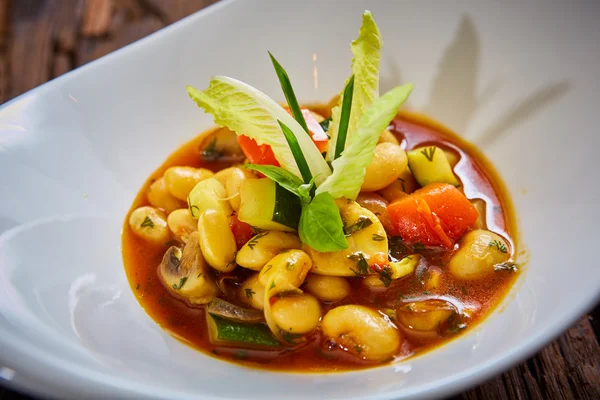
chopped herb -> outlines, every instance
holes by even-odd
[[[373,222],[367,217],[360,216],[358,219],[355,223],[348,227],[344,227],[344,233],[346,237],[347,237],[373,224]]]
[[[267,232],[263,232],[258,234],[251,239],[247,244],[250,249],[254,251],[254,247],[258,244],[258,240],[264,237],[269,234],[268,230]]]
[[[139,290],[140,286],[139,282],[138,284],[137,282],[136,289],[137,290]]]
[[[247,297],[247,298],[252,299],[254,294],[256,294],[256,292],[254,292],[251,288],[247,288],[245,289],[245,293]]]
[[[358,345],[354,345],[354,349],[357,355],[360,355],[361,354],[363,350],[362,346]]]
[[[406,193],[405,182],[406,181],[402,178],[398,178],[398,181],[402,182],[401,183],[402,191]]]
[[[247,358],[248,356],[248,351],[246,350],[238,350],[233,353],[234,358],[239,360],[243,360]]]
[[[495,264],[494,267],[494,271],[499,272],[497,271],[502,271],[517,272],[517,267],[515,263],[511,262],[505,262],[503,263]]]
[[[324,131],[324,132],[328,132],[332,118],[330,117],[331,118],[327,118],[320,122],[319,123],[319,124]]]
[[[172,286],[174,290],[181,290],[181,289],[185,284],[188,278],[186,277],[182,277],[178,285],[177,284],[173,284]]]
[[[149,216],[146,216],[143,222],[142,221],[141,227],[149,227],[152,229],[154,229],[155,225],[153,221],[151,220]]]
[[[409,305],[407,305],[406,308],[408,311],[412,312],[415,310]]]
[[[226,266],[226,268],[230,267],[231,265],[235,265],[236,261],[237,252],[235,252],[232,260],[230,260]]]
[[[216,142],[217,144],[217,139],[215,136],[208,145],[202,149],[200,154],[203,159],[206,160],[210,161],[214,161],[221,157],[221,152],[217,150]]]
[[[432,162],[436,150],[436,146],[432,146],[421,150],[421,152],[426,158],[429,162]]]
[[[272,267],[271,263],[270,265],[268,265],[266,266],[264,271],[263,274],[266,274]]]
[[[493,207],[493,211],[497,213],[501,212],[501,207],[500,207],[496,205],[496,206]]]
[[[251,227],[251,228],[253,232],[254,235],[256,235],[260,233],[264,232],[264,230],[260,228],[252,226]]]
[[[274,281],[273,281],[270,286],[269,289],[270,290],[276,287],[276,285]]]
[[[383,236],[375,233],[375,234],[372,235],[372,240],[375,241],[384,241],[386,238]]]
[[[201,277],[203,273],[201,271],[197,276],[197,278],[200,278]]]
[[[295,263],[291,262],[287,262],[286,267],[286,269],[290,270],[290,271],[294,269],[295,265]]]
[[[198,217],[199,215],[200,210],[198,206],[194,205],[190,205],[190,213],[191,213],[193,217]]]
[[[357,268],[357,270],[351,269],[357,277],[358,276],[365,275],[369,274],[369,266],[363,254],[364,253],[359,252],[358,253],[352,254],[348,256],[348,258],[356,262]]]
[[[390,267],[388,266],[384,266],[379,273],[379,278],[383,284],[387,287],[389,286],[392,280],[392,271]]]
[[[292,344],[296,343],[295,342],[295,340],[303,336],[301,334],[297,334],[286,331],[282,331],[281,334],[284,340],[289,343]]]
[[[428,295],[431,293],[428,291],[422,291],[421,293],[424,295]]]
[[[505,244],[498,240],[493,240],[487,245],[490,247],[497,247],[497,249],[503,253],[507,253],[507,248]]]
[[[467,325],[465,321],[465,316],[457,313],[455,311],[447,320],[447,322],[448,326],[447,331],[451,333],[457,333],[463,330],[467,327]]]

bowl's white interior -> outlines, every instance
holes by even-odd
[[[255,3],[239,1],[218,6],[21,97],[0,110],[0,372],[0,377],[56,395],[176,398],[298,398],[388,398],[435,395],[478,381],[527,355],[564,328],[593,304],[600,290],[600,269],[595,265],[600,192],[596,174],[600,170],[598,115],[600,86],[598,78],[600,31],[596,22],[600,4],[511,4],[468,2],[382,2],[309,3]],[[120,252],[120,231],[123,218],[141,183],[178,146],[212,123],[186,96],[185,84],[205,87],[211,74],[228,75],[246,81],[279,100],[283,99],[267,55],[270,49],[288,70],[301,101],[327,100],[341,89],[350,69],[349,42],[356,37],[362,10],[372,9],[383,33],[382,90],[410,81],[416,85],[408,107],[428,113],[480,146],[501,173],[513,196],[528,262],[514,292],[501,309],[467,335],[421,357],[383,368],[344,374],[283,374],[247,369],[210,358],[185,346],[160,329],[138,305],[125,279]]]

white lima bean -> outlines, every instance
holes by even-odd
[[[492,232],[485,230],[478,229],[467,233],[463,238],[458,250],[452,257],[448,263],[448,268],[450,272],[455,278],[463,280],[476,280],[485,278],[494,273],[494,265],[509,261],[510,255],[509,246],[502,237]]]
[[[313,274],[309,274],[306,279],[305,286],[306,290],[322,301],[333,302],[341,300],[348,296],[351,291],[351,287],[346,278],[341,277],[321,275]]]
[[[367,360],[378,361],[384,360],[394,355],[402,342],[402,337],[400,333],[390,320],[377,312],[367,307],[359,305],[346,305],[337,307],[329,311],[323,318],[321,323],[324,334],[356,356]]]
[[[273,319],[280,329],[290,334],[305,334],[314,330],[317,326],[321,316],[321,307],[319,302],[314,296],[307,294],[301,294],[282,297],[275,300],[271,307]]]
[[[296,249],[300,249],[302,246],[300,239],[295,235],[278,231],[265,231],[256,235],[241,248],[237,254],[236,259],[237,264],[242,267],[256,271],[260,271],[273,257],[285,250]]]
[[[245,180],[252,179],[256,179],[256,177],[251,171],[241,168],[233,168],[230,173],[227,180],[225,185],[227,197],[232,208],[237,212],[239,209],[241,201],[240,194],[240,189],[242,184]]]
[[[240,288],[239,298],[246,304],[255,309],[260,310],[264,310],[264,294],[265,290],[264,286],[260,283],[259,279],[259,275],[260,274],[256,273],[246,279],[244,283]]]
[[[232,214],[232,209],[227,199],[227,195],[225,187],[215,178],[208,178],[202,181],[201,181],[193,188],[188,197],[188,204],[193,217],[198,218],[205,211],[210,209],[219,211],[228,216]]]
[[[197,183],[214,175],[212,171],[202,168],[196,168],[185,166],[176,166],[168,168],[165,172],[164,176],[166,187],[170,194],[179,199],[185,201],[191,191]]]
[[[138,208],[131,213],[128,223],[133,233],[137,236],[145,240],[156,243],[164,243],[170,240],[171,235],[167,223],[166,215],[161,211],[155,208],[148,206],[145,206]]]
[[[358,271],[356,258],[359,252],[369,265],[381,260],[388,260],[388,244],[386,231],[375,214],[353,201],[348,202],[344,199],[339,199],[335,201],[347,230],[360,220],[364,221],[370,220],[371,224],[358,230],[347,237],[348,249],[334,252],[319,252],[305,245],[303,249],[308,252],[314,263],[312,273],[322,275],[351,277],[363,271]]]
[[[224,272],[230,272],[235,269],[236,265],[235,258],[237,248],[235,238],[229,225],[228,216],[217,210],[210,209],[203,212],[198,219],[198,223],[199,243],[204,257],[210,266],[219,271]]]
[[[163,177],[161,177],[153,182],[148,188],[147,197],[150,204],[154,207],[169,213],[177,209],[185,207],[185,203],[173,196],[167,189],[165,181]]]
[[[192,216],[188,208],[183,208],[181,209],[175,210],[168,215],[167,220],[168,225],[174,237],[180,241],[186,243],[190,234],[197,230],[197,222]]]
[[[363,183],[361,187],[361,191],[368,192],[380,190],[391,184],[398,179],[403,172],[407,169],[408,161],[406,153],[400,146],[392,143],[385,142],[377,145],[371,162],[367,167]]]

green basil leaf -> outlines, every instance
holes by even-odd
[[[325,192],[314,197],[314,199],[303,207],[300,219],[298,231],[301,241],[319,252],[330,252],[342,250],[348,248],[348,243],[343,231],[343,223],[338,209],[332,196],[329,193]]]
[[[269,165],[247,164],[243,166],[247,169],[258,171],[264,175],[268,178],[276,182],[281,186],[287,190],[299,196],[298,187],[304,184],[303,183],[302,180],[292,173],[280,167]]]
[[[298,188],[299,196],[301,198],[302,204],[303,206],[309,203],[310,203],[312,197],[315,179],[318,177],[314,176],[309,183],[300,185]]]

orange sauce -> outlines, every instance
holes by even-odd
[[[318,329],[308,337],[308,341],[298,347],[274,351],[241,349],[213,346],[209,341],[203,308],[193,307],[169,294],[158,278],[157,267],[170,243],[162,245],[151,245],[133,235],[126,217],[122,237],[124,265],[132,289],[141,305],[158,324],[178,339],[210,355],[255,367],[303,372],[316,371],[339,371],[365,368],[383,364],[361,360],[339,348],[331,346]],[[330,308],[345,304],[360,304],[383,310],[396,310],[415,300],[440,299],[449,301],[461,312],[463,308],[470,310],[466,329],[446,329],[443,334],[416,335],[398,324],[406,339],[394,358],[382,363],[395,362],[429,350],[460,335],[482,320],[504,297],[517,277],[518,273],[502,272],[494,273],[490,278],[474,282],[455,280],[443,267],[454,252],[450,250],[445,252],[427,251],[423,254],[426,262],[421,264],[413,276],[393,282],[385,291],[375,292],[362,285],[359,278],[350,278],[353,294],[339,302],[324,306],[324,313]],[[510,251],[514,257],[517,252],[515,218],[507,192],[495,170],[477,149],[442,127],[414,114],[400,114],[392,123],[390,129],[396,136],[404,149],[409,150],[420,145],[431,144],[456,153],[460,159],[454,170],[461,182],[465,195],[470,199],[482,199],[486,206],[486,224],[488,229],[504,237],[511,245]],[[133,203],[130,212],[141,206],[149,204],[146,195],[148,186],[169,167],[179,165],[208,168],[215,171],[227,167],[229,163],[207,163],[200,157],[205,135],[200,135],[181,147],[160,166],[144,184]],[[423,283],[433,269],[441,272],[440,285],[434,290],[425,290]],[[329,110],[319,107],[311,107],[326,116]],[[243,276],[248,275],[238,267],[233,273]],[[402,246],[398,245],[395,249],[398,254],[402,254]],[[223,297],[233,303],[238,299]]]

